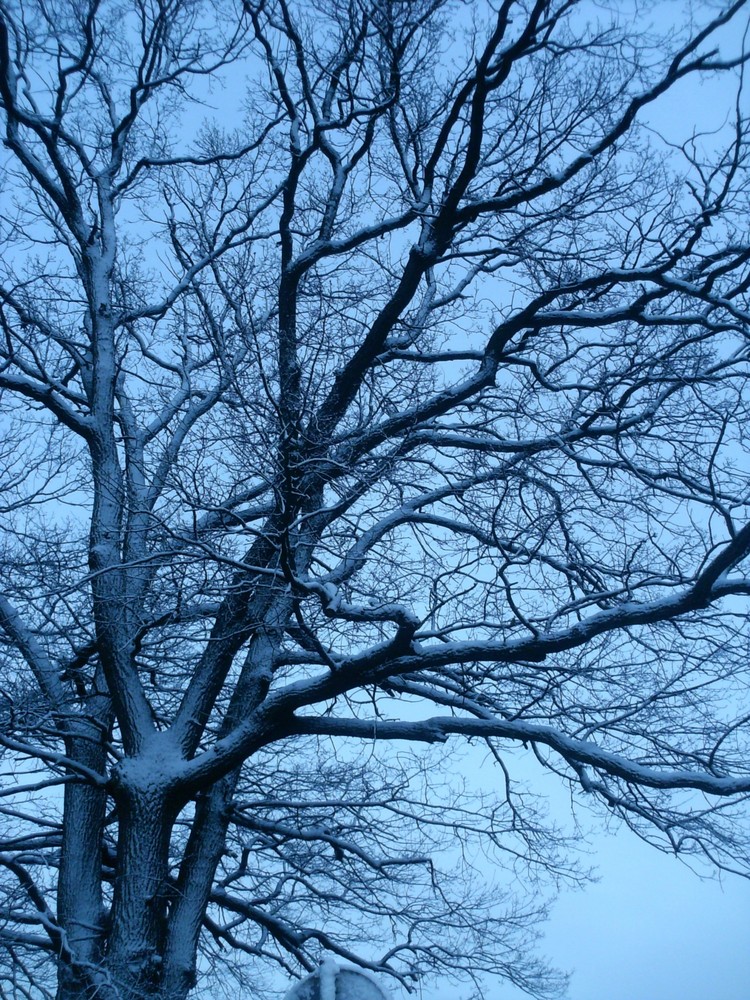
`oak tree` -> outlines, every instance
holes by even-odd
[[[425,973],[508,978],[538,997],[556,995],[563,982],[526,948],[543,906],[532,880],[578,875],[514,774],[521,753],[660,847],[746,872],[749,846],[738,817],[750,790],[747,601],[750,596],[748,128],[742,86],[747,3],[702,4],[668,32],[637,6],[546,0],[0,0],[0,103],[3,125],[0,293],[1,742],[7,774],[1,798],[0,996],[176,1000],[239,980],[249,996],[263,996],[273,964],[298,975],[327,951],[411,985]],[[670,131],[658,108],[685,110],[691,83],[707,79],[731,97],[707,134]],[[486,748],[485,799],[457,786],[456,748],[466,739]],[[487,850],[525,886],[515,898],[469,877],[477,851]],[[444,849],[464,845],[452,874]]]

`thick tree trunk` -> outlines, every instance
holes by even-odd
[[[118,846],[118,870],[114,893],[110,933],[106,959],[108,972],[123,1000],[141,1000],[145,997],[158,997],[162,995],[163,954],[169,893],[169,846],[171,832],[179,807],[161,787],[135,789],[131,786],[120,788],[118,796],[120,815]]]

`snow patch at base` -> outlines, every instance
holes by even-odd
[[[287,994],[285,1000],[390,1000],[390,996],[382,987],[373,976],[355,967],[341,967],[331,958],[326,958],[319,969],[292,987]]]

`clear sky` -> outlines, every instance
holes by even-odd
[[[598,870],[599,880],[579,890],[562,890],[537,949],[556,967],[572,973],[568,1000],[748,1000],[750,995],[750,880],[727,874],[718,879],[698,875],[675,857],[666,855],[643,842],[627,828],[605,832],[592,815],[586,862]],[[525,765],[515,752],[513,773],[548,798],[551,814],[563,827],[570,826],[570,797],[555,776]],[[493,781],[491,765],[477,747],[462,760],[462,768],[479,788]],[[466,994],[451,987],[431,990],[425,985],[420,1000],[454,1000]],[[490,995],[490,1000],[527,1000],[527,994],[507,984]],[[576,819],[586,827],[586,813],[579,809]],[[403,1000],[396,991],[390,990],[394,999]]]
[[[722,882],[701,880],[676,859],[659,854],[626,830],[616,836],[597,838],[595,858],[602,880],[581,892],[564,894],[556,905],[545,941],[546,950],[555,963],[574,972],[569,1000],[747,1000],[750,995],[750,882],[727,875]],[[523,996],[510,988],[499,993],[508,1000]]]

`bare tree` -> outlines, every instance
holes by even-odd
[[[746,3],[700,5],[702,18],[666,38],[646,33],[645,15],[626,2],[619,18],[572,0],[320,0],[316,5],[290,0],[1,0],[0,97],[4,122],[0,374],[2,401],[2,749],[16,776],[3,787],[0,996],[174,1000],[233,975],[260,997],[268,963],[299,973],[328,951],[411,984],[425,973],[507,977],[538,997],[556,995],[564,983],[525,947],[544,904],[531,879],[578,877],[557,834],[513,778],[514,747],[527,747],[543,766],[658,846],[746,872],[749,843],[737,818],[748,792],[748,493],[748,134],[741,101]],[[718,75],[738,94],[734,118],[675,147],[654,130],[652,109],[687,79]],[[457,787],[451,758],[460,739],[481,741],[495,765],[497,796],[477,801]],[[483,848],[524,879],[529,894],[517,901],[471,882],[471,856]],[[452,875],[442,850],[460,841],[465,852]]]

